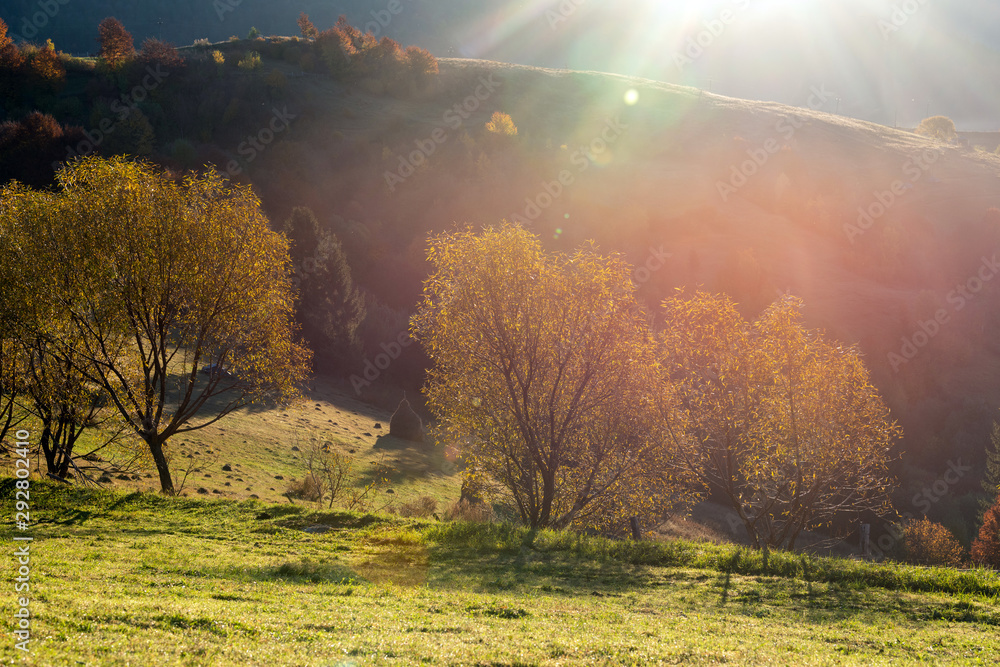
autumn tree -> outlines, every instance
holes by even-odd
[[[154,67],[158,66],[166,68],[177,68],[184,66],[184,60],[180,55],[176,48],[173,44],[153,38],[147,38],[143,43],[137,59],[142,67]]]
[[[888,468],[890,445],[900,432],[875,390],[857,350],[827,341],[820,333],[801,326],[800,301],[789,296],[775,303],[754,323],[744,321],[729,298],[699,293],[693,296],[679,295],[665,302],[667,317],[663,339],[665,376],[676,386],[689,419],[689,431],[675,432],[685,469],[709,489],[722,495],[743,523],[754,546],[793,546],[801,531],[827,524],[838,514],[888,510],[890,483]]]
[[[134,53],[134,44],[132,36],[115,17],[107,17],[99,25],[99,40],[100,45],[99,56],[111,69],[115,69],[120,65],[130,59]]]
[[[971,555],[972,559],[976,564],[1000,570],[1000,496],[985,513],[983,517],[983,522],[977,537],[972,544]]]
[[[485,125],[486,130],[489,134],[505,137],[512,137],[517,136],[518,130],[510,115],[496,110],[489,121]]]
[[[307,39],[314,40],[319,36],[319,32],[306,13],[301,12],[297,22],[303,37]]]
[[[658,419],[658,403],[669,403],[669,394],[657,387],[655,349],[644,315],[635,299],[630,267],[618,257],[602,257],[589,247],[570,255],[545,253],[536,237],[519,227],[506,225],[477,234],[469,230],[432,238],[429,259],[433,269],[411,329],[434,363],[425,389],[430,408],[440,420],[439,441],[463,444],[470,477],[515,506],[523,522],[533,527],[606,526],[631,515],[658,516],[682,500],[686,489],[671,472],[664,428],[675,425]]]
[[[47,92],[56,92],[64,85],[66,78],[66,70],[51,40],[47,40],[46,44],[33,55],[30,61],[29,68],[31,73],[40,83],[40,87]]]
[[[361,343],[358,337],[358,329],[365,316],[364,298],[355,285],[340,240],[328,229],[321,226],[309,208],[294,208],[290,218],[285,221],[283,228],[291,243],[294,278],[299,288],[298,319],[302,326],[303,335],[319,359],[342,367],[357,358]]]
[[[258,401],[291,399],[308,370],[308,352],[295,341],[287,241],[270,230],[257,198],[248,187],[231,186],[214,172],[176,181],[147,164],[87,157],[62,168],[57,175],[59,191],[37,191],[15,184],[0,192],[0,239],[18,248],[25,259],[15,268],[14,283],[32,305],[30,331],[46,336],[58,358],[73,360],[73,366],[94,389],[103,392],[151,453],[164,494],[174,492],[165,446],[171,437],[203,428],[239,408]]]
[[[0,70],[15,71],[20,68],[23,63],[23,56],[17,46],[8,35],[8,26],[0,17]]]
[[[40,425],[38,440],[50,478],[65,479],[71,471],[71,467],[80,472],[75,460],[88,457],[118,442],[125,429],[115,409],[109,406],[101,390],[88,381],[75,365],[75,360],[62,355],[74,353],[73,345],[53,344],[43,335],[33,335],[27,331],[20,343],[24,350],[25,384],[23,392],[28,401],[27,409]],[[87,428],[98,434],[82,454],[76,451],[76,447]],[[61,335],[72,335],[70,331],[62,330]]]
[[[947,528],[942,525],[924,518],[909,520],[901,526],[900,550],[902,558],[907,562],[920,565],[933,566],[960,566],[964,558],[964,550],[961,544]]]
[[[930,138],[947,142],[953,141],[957,136],[957,132],[955,124],[951,119],[945,116],[933,116],[923,120],[916,129],[914,133]]]
[[[24,369],[22,349],[19,343],[20,313],[21,308],[11,297],[10,290],[0,290],[0,443],[6,440],[6,436],[25,419],[25,413],[20,408],[18,398],[24,387]],[[0,284],[9,285],[7,269],[13,266],[17,259],[16,253],[7,252],[4,244],[0,244]]]

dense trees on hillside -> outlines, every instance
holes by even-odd
[[[0,192],[0,264],[5,270],[4,311],[18,313],[16,328],[18,341],[41,341],[46,358],[58,364],[58,386],[71,389],[56,405],[85,411],[96,393],[103,397],[145,444],[157,468],[163,493],[174,492],[165,443],[173,436],[207,426],[237,408],[259,400],[285,400],[294,396],[308,369],[308,352],[294,340],[293,292],[288,273],[288,247],[283,237],[271,231],[250,188],[229,186],[214,172],[178,182],[144,164],[88,158],[63,168],[58,175],[59,191],[35,191],[15,183]],[[80,424],[80,412],[66,420],[73,429]]]
[[[299,292],[298,317],[304,337],[326,370],[343,370],[355,365],[362,347],[357,332],[365,316],[364,298],[354,284],[340,241],[330,230],[320,225],[311,210],[299,207],[293,210],[291,217],[285,221],[282,230],[290,240],[294,276]]]
[[[351,25],[344,16],[340,16],[335,26],[316,35],[315,47],[329,74],[338,80],[363,82],[372,92],[386,92],[398,96],[407,96],[420,91],[426,86],[432,76],[438,73],[437,60],[425,50],[413,45],[404,50],[398,42],[387,37],[378,38]],[[300,19],[304,34],[315,29],[304,14]]]

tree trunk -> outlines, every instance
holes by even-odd
[[[549,527],[551,519],[551,512],[556,490],[555,477],[555,473],[546,471],[542,473],[543,480],[542,497],[542,502],[538,525],[532,527]]]
[[[149,447],[151,454],[156,465],[161,485],[161,493],[165,495],[174,496],[175,492],[168,464],[163,452],[162,442],[157,435],[142,436]]]
[[[47,422],[43,428],[40,440],[40,446],[46,460],[47,468],[47,472],[57,474],[57,467],[55,459],[56,450],[56,446],[52,445],[52,431],[50,426]]]

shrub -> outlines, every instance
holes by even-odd
[[[248,52],[239,60],[238,65],[239,68],[245,71],[254,71],[260,68],[261,64],[261,55],[257,52]]]
[[[286,77],[280,70],[274,69],[268,74],[265,80],[270,92],[274,96],[279,96],[285,93],[288,87],[288,82]]]
[[[976,539],[972,542],[971,556],[973,561],[979,565],[1000,570],[1000,496],[984,515],[983,524]]]
[[[510,137],[517,136],[518,130],[510,115],[496,110],[492,116],[490,121],[486,123],[485,127],[488,132],[495,135]]]
[[[284,495],[290,499],[300,499],[312,502],[318,502],[322,501],[324,495],[321,482],[314,475],[310,474],[299,480],[294,479],[290,481]]]
[[[48,40],[45,46],[37,51],[31,59],[30,68],[33,75],[41,81],[42,88],[52,91],[58,90],[65,83],[66,71],[62,61],[56,51],[52,41]]]
[[[0,163],[0,183],[15,179],[34,187],[45,187],[52,183],[54,172],[51,164],[67,159],[67,148],[78,145],[83,138],[81,128],[64,128],[52,116],[35,111],[20,121],[8,121],[0,124],[0,153],[4,158]]]
[[[144,41],[143,45],[138,57],[139,62],[143,67],[150,66],[161,66],[167,68],[175,68],[183,65],[184,61],[176,49],[172,44],[155,39],[151,38]]]
[[[489,505],[481,502],[476,503],[465,500],[460,500],[450,507],[445,513],[445,520],[450,521],[459,521],[479,523],[483,523],[492,522],[494,517],[492,509]]]
[[[424,496],[412,502],[402,504],[399,509],[399,514],[404,517],[425,518],[432,516],[437,511],[437,500],[429,496]]]
[[[957,136],[957,131],[954,122],[949,118],[945,116],[933,116],[923,120],[915,131],[918,134],[930,138],[948,142],[953,141]]]
[[[261,38],[261,32],[255,27],[251,27],[248,33],[247,40],[253,40]]]
[[[213,50],[211,53],[211,57],[214,63],[220,68],[225,65],[225,55],[219,50]]]
[[[947,528],[925,518],[920,520],[911,520],[902,525],[901,552],[903,559],[907,562],[920,565],[951,566],[958,566],[963,562],[964,551],[961,545]]]

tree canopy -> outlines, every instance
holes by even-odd
[[[793,546],[801,531],[828,523],[839,513],[888,510],[891,481],[888,472],[891,445],[901,432],[871,382],[858,350],[827,341],[820,332],[806,329],[801,322],[802,301],[787,296],[771,305],[755,323],[746,322],[727,297],[699,293],[693,296],[679,295],[665,303],[667,313],[664,346],[665,381],[673,381],[687,412],[690,431],[679,436],[685,468],[708,488],[720,492],[743,523],[754,546]]]
[[[147,444],[158,471],[163,493],[174,492],[164,445],[171,436],[207,426],[239,407],[261,400],[289,400],[307,373],[309,352],[296,341],[287,240],[270,229],[256,197],[248,187],[231,186],[215,173],[188,177],[180,183],[146,163],[88,158],[65,166],[57,173],[58,191],[36,191],[15,183],[0,191],[0,233],[5,258],[15,258],[8,300],[21,309],[21,337],[36,336],[48,341],[48,352],[69,363],[83,379],[105,395],[133,431]]]
[[[661,514],[683,500],[687,487],[678,481],[669,462],[673,454],[666,433],[669,398],[658,381],[655,345],[630,279],[631,268],[618,257],[602,257],[589,247],[570,255],[545,253],[536,237],[515,225],[475,232],[466,231],[433,238],[429,258],[434,270],[425,285],[424,301],[413,321],[413,332],[434,362],[426,390],[429,405],[441,422],[440,439],[463,445],[469,473],[480,488],[491,489],[514,506],[524,522],[532,527],[607,526],[628,516]]]

